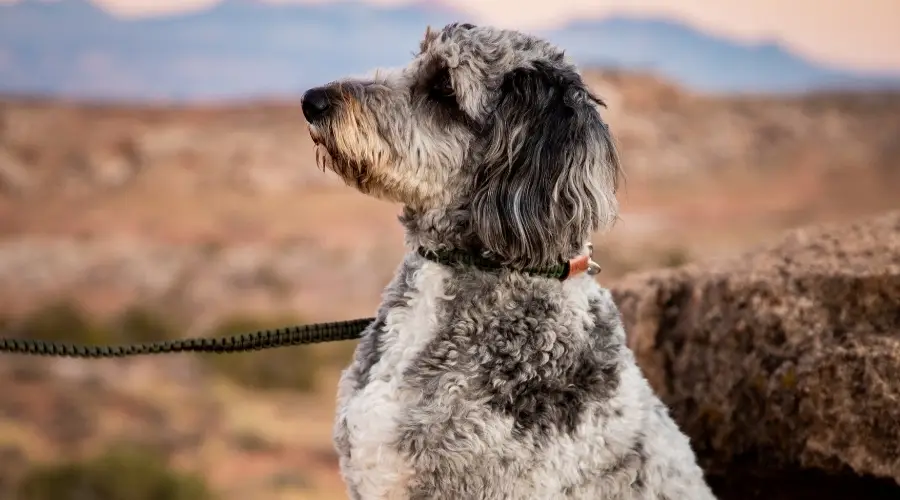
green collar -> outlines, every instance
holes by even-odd
[[[588,244],[589,253],[545,268],[513,269],[526,274],[556,279],[562,281],[585,272],[591,275],[597,275],[601,269],[599,265],[591,259],[593,251],[592,245]],[[471,266],[484,270],[497,271],[507,267],[496,261],[474,253],[453,249],[430,250],[419,246],[417,254],[431,261],[447,266],[462,265]]]

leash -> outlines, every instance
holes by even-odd
[[[39,356],[85,358],[113,358],[143,355],[193,352],[222,354],[255,351],[282,347],[358,339],[366,327],[373,322],[375,318],[363,318],[353,320],[295,326],[222,337],[205,337],[116,345],[95,345],[25,339],[14,339],[0,338],[0,353]]]
[[[345,321],[302,325],[221,337],[205,337],[116,345],[92,345],[30,339],[16,339],[0,338],[0,353],[39,356],[85,358],[114,358],[144,355],[192,352],[221,354],[254,351],[291,346],[358,339],[367,326],[376,319],[371,317]],[[588,253],[544,269],[523,269],[523,273],[558,279],[562,281],[582,273],[595,275],[601,271],[600,266],[592,260],[593,246],[589,242],[586,246]],[[468,265],[491,270],[504,267],[478,256],[452,250],[430,251],[419,248],[419,254],[424,258],[446,265]]]

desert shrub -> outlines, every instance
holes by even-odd
[[[123,311],[113,320],[111,328],[120,342],[148,342],[173,339],[180,335],[173,322],[163,314],[153,309],[140,306],[132,306]]]
[[[689,250],[683,247],[672,247],[663,251],[660,260],[662,266],[671,268],[683,266],[691,261],[691,256]]]
[[[40,465],[28,471],[18,484],[16,499],[24,500],[208,500],[214,498],[205,482],[198,476],[175,471],[157,454],[137,447],[112,447],[102,455],[85,461]]]
[[[34,310],[13,327],[15,335],[27,338],[40,340],[95,344],[106,343],[110,341],[111,337],[109,330],[101,324],[95,322],[79,307],[74,303],[63,301],[59,301]]]
[[[232,380],[244,386],[262,389],[292,389],[302,391],[309,391],[314,389],[318,372],[322,363],[320,357],[307,346],[293,346],[274,349],[224,355],[208,354],[200,355],[215,369]],[[266,320],[257,318],[237,316],[226,320],[210,331],[208,335],[216,337],[255,332],[264,329],[271,329],[301,323],[293,319],[279,320]]]

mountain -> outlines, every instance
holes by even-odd
[[[64,0],[54,3],[27,0],[13,5],[0,6],[0,91],[35,94],[56,94],[117,99],[209,99],[267,94],[293,94],[313,84],[386,64],[399,65],[406,61],[428,23],[441,23],[456,16],[439,11],[420,8],[384,9],[360,3],[337,3],[325,5],[272,5],[243,0],[227,0],[206,11],[171,16],[137,19],[114,18],[85,0]]]
[[[426,25],[438,26],[468,17],[447,7],[424,3],[388,8],[352,1],[321,4],[270,4],[247,0],[225,0],[204,11],[139,19],[115,18],[86,0],[26,1],[0,5],[0,92],[37,95],[61,95],[81,98],[131,100],[166,99],[182,100],[244,98],[265,95],[295,95],[310,86],[349,74],[359,74],[376,67],[403,65],[417,45]],[[617,17],[576,23],[542,34],[563,46],[580,64],[649,69],[684,85],[704,91],[783,92],[832,87],[855,88],[900,87],[900,75],[867,75],[816,66],[772,43],[755,47],[701,33],[687,26],[666,20]]]
[[[566,48],[568,53],[583,64],[609,65],[632,69],[650,70],[696,90],[718,92],[738,91],[749,92],[797,92],[824,88],[869,89],[900,88],[900,74],[867,74],[816,65],[792,53],[777,43],[743,44],[703,33],[683,24],[669,20],[612,17],[596,21],[581,21],[569,24],[562,29],[544,33],[549,39]]]

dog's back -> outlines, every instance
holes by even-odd
[[[688,443],[635,365],[610,294],[585,275],[564,282],[514,273],[492,273],[437,264],[410,253],[387,291],[377,320],[367,331],[352,363],[341,379],[335,437],[342,470],[354,499],[680,499],[703,500],[712,497]]]

